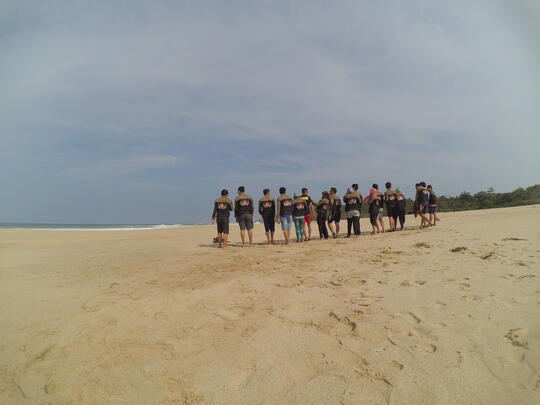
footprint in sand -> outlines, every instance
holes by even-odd
[[[437,350],[437,346],[427,343],[429,344],[423,344],[412,346],[413,349],[419,352],[426,353],[435,353]]]
[[[525,348],[528,348],[528,342],[523,338],[522,333],[522,329],[520,328],[516,328],[514,329],[510,329],[504,337],[508,339],[512,345]]]

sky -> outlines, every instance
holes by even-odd
[[[492,187],[501,193],[540,182],[540,3],[534,0],[506,1],[491,0],[438,2],[428,1],[234,1],[0,1],[0,222],[67,223],[209,223],[213,200],[224,187],[233,195],[240,184],[257,200],[263,188],[287,187],[291,194],[306,185],[317,200],[321,191],[336,186],[341,195],[351,183],[360,183],[360,191],[367,193],[371,184],[390,181],[410,196],[416,181],[431,183],[439,195],[456,195],[463,191],[476,192]]]

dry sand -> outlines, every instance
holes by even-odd
[[[416,229],[419,220],[407,219],[414,229],[378,236],[312,242],[287,246],[217,249],[208,243],[214,235],[214,226],[145,231],[78,231],[0,230],[1,287],[0,292],[0,404],[322,404],[540,404],[540,205],[505,209],[442,214],[440,225],[423,231]],[[239,241],[238,227],[231,227],[233,245]],[[265,236],[259,224],[255,230],[257,243]],[[368,231],[368,223],[362,219],[363,231]]]

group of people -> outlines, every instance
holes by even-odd
[[[264,189],[262,198],[258,202],[258,211],[263,221],[268,244],[274,244],[275,222],[281,225],[286,245],[290,243],[290,234],[294,222],[297,243],[311,240],[313,218],[316,217],[320,239],[329,239],[329,229],[333,238],[337,238],[340,232],[340,225],[343,210],[347,221],[347,239],[353,235],[357,238],[361,234],[360,223],[360,213],[362,204],[367,202],[372,232],[372,236],[385,231],[383,218],[385,205],[387,210],[389,231],[396,231],[399,219],[400,230],[404,229],[406,209],[406,200],[399,188],[393,189],[391,183],[387,181],[385,192],[381,193],[377,184],[373,184],[368,195],[363,197],[358,190],[358,184],[352,184],[341,199],[337,194],[337,190],[334,186],[328,191],[323,191],[320,201],[316,202],[309,196],[309,189],[303,188],[300,194],[288,195],[285,187],[281,187],[277,199],[272,196],[269,189]],[[234,202],[230,200],[228,190],[222,190],[220,197],[215,200],[211,221],[217,225],[217,237],[213,240],[221,247],[227,247],[230,213],[233,212],[240,229],[242,246],[252,246],[255,205],[254,198],[245,193],[245,186],[240,186]],[[427,186],[423,183],[417,183],[413,213],[421,217],[421,228],[436,225],[436,196],[432,189],[431,185]],[[248,239],[246,244],[246,231]]]

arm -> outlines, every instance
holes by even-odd
[[[280,202],[279,197],[276,204],[276,220],[279,224],[280,222],[279,218],[280,214]]]
[[[217,212],[217,207],[215,203],[214,202],[214,207],[211,219],[212,219],[212,222],[215,222],[215,220]]]
[[[239,209],[238,205],[238,201],[236,200],[235,199],[234,206],[234,214],[235,218],[238,218],[238,209]]]

